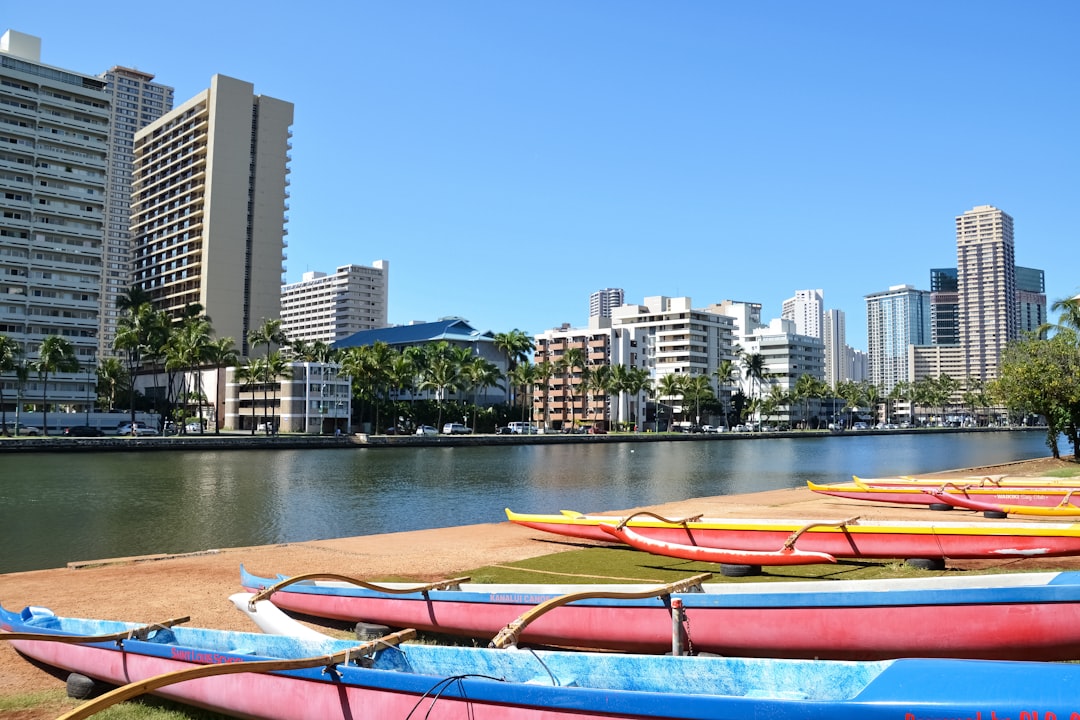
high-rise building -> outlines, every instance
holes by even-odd
[[[992,206],[983,204],[956,217],[958,314],[961,346],[964,358],[965,375],[985,381],[996,378],[1001,355],[1007,343],[1019,337],[1019,321],[1012,216]]]
[[[267,320],[280,318],[291,129],[293,104],[255,93],[251,83],[215,74],[209,88],[135,134],[132,190],[131,231],[134,238],[133,281],[147,292],[156,306],[176,317],[189,305],[198,303],[212,320],[217,337],[232,337],[243,356],[249,355],[247,334]]]
[[[822,340],[824,345],[825,375],[825,381],[831,388],[836,389],[841,382],[849,379],[846,339],[846,315],[842,310],[830,309],[824,313]]]
[[[282,331],[291,340],[322,341],[329,344],[363,330],[371,330],[388,326],[388,281],[389,263],[384,260],[374,261],[372,267],[353,265],[340,266],[332,276],[322,272],[305,272],[300,282],[281,285],[281,308]]]
[[[820,288],[816,290],[797,290],[794,297],[784,300],[782,304],[781,318],[795,321],[795,332],[800,335],[821,338],[823,315],[824,311],[823,302],[823,292]]]
[[[1045,276],[1042,270],[1030,268],[1016,267],[1017,301],[1019,316],[1019,333],[1034,332],[1047,322],[1047,298],[1045,292]]]
[[[931,268],[931,345],[960,345],[960,340],[957,268]]]
[[[41,64],[41,38],[9,30],[0,39],[0,332],[17,342],[29,360],[36,359],[40,345],[48,336],[59,336],[70,342],[82,367],[92,369],[96,362],[102,266],[110,105],[103,79]],[[48,374],[48,389],[33,378],[23,386],[24,402],[40,401],[44,393],[48,403],[84,409],[92,383],[87,372]],[[9,403],[16,397],[11,375],[3,377],[5,401]]]
[[[612,314],[612,309],[622,305],[624,301],[624,291],[620,288],[609,288],[593,292],[590,296],[590,302],[589,317],[603,317],[610,318]]]
[[[102,279],[99,326],[100,324],[98,357],[116,355],[113,349],[119,312],[116,301],[131,288],[132,241],[129,226],[132,169],[135,132],[173,109],[174,88],[153,82],[154,76],[138,70],[116,66],[99,76],[105,83],[105,91],[109,94],[111,108],[110,121],[108,183],[105,210],[105,241],[103,246]]]
[[[929,345],[930,335],[930,292],[916,289],[910,285],[896,285],[885,291],[865,296],[867,307],[869,380],[886,396],[898,382],[910,380],[911,362],[909,355],[909,345]]]

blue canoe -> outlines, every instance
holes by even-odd
[[[377,641],[363,645],[307,633],[303,636],[273,635],[58,617],[43,607],[30,607],[17,614],[0,608],[0,626],[13,646],[32,659],[116,685],[135,683],[132,694],[146,690],[222,713],[250,718],[381,720],[412,717],[433,720],[521,720],[585,718],[678,718],[686,720],[898,720],[926,718],[1075,719],[1080,711],[1080,664],[933,659],[905,659],[865,662],[638,655],[607,653],[491,649]],[[178,671],[187,681],[168,684],[150,679]],[[300,667],[283,669],[289,660]]]

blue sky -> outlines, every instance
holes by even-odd
[[[565,322],[585,325],[590,291],[622,286],[630,303],[655,295],[690,296],[697,307],[727,299],[761,302],[765,318],[778,317],[782,301],[800,289],[822,288],[826,306],[846,311],[849,345],[866,349],[865,295],[905,283],[929,290],[929,268],[955,266],[954,217],[977,205],[992,204],[1014,216],[1017,264],[1045,269],[1049,301],[1080,293],[1076,211],[1080,177],[1078,91],[1080,4],[1073,2],[761,2],[596,0],[312,3],[188,1],[180,5],[116,0],[109,3],[17,3],[5,8],[0,26],[42,37],[42,62],[95,75],[117,64],[144,70],[175,89],[178,104],[206,88],[214,72],[253,82],[257,92],[295,103],[286,281],[349,263],[390,262],[390,323],[460,315],[482,330],[540,332]]]

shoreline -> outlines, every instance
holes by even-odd
[[[325,435],[268,435],[248,432],[226,431],[219,434],[126,437],[110,436],[92,438],[55,436],[39,437],[0,437],[0,453],[83,452],[106,452],[188,450],[347,449],[375,449],[413,447],[454,447],[600,443],[683,442],[723,442],[781,438],[821,439],[887,435],[1037,432],[1046,434],[1047,428],[1039,426],[1009,427],[874,429],[833,432],[826,430],[800,430],[765,432],[733,432],[711,433],[650,432],[595,434],[546,433],[525,435],[478,434],[474,435],[402,436],[359,433],[339,436]]]
[[[28,605],[42,605],[63,615],[151,622],[162,618],[191,615],[190,625],[252,631],[250,621],[229,604],[227,597],[238,590],[240,564],[257,574],[294,574],[322,571],[372,578],[398,577],[431,582],[474,569],[558,553],[600,544],[555,536],[505,522],[251,547],[211,549],[190,553],[76,561],[60,568],[0,574],[0,605],[16,611]],[[865,503],[819,495],[804,487],[700,498],[602,513],[615,514],[647,509],[670,517],[700,514],[708,516],[837,519],[858,515],[868,519],[935,519],[941,515],[925,508]],[[13,696],[36,691],[63,689],[65,674],[56,676],[26,661],[6,643],[0,643],[0,696]],[[1055,467],[1077,468],[1073,461],[1044,458],[991,467],[951,470],[933,474],[956,477],[1001,474],[1038,476]],[[948,570],[999,568],[1018,572],[1037,568],[1080,569],[1080,558],[1034,559],[948,562]],[[56,716],[26,711],[25,720]],[[552,512],[562,508],[520,508],[521,511]],[[961,511],[949,516],[956,520],[972,516]],[[596,508],[570,508],[595,513]]]

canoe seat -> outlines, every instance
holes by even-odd
[[[177,644],[177,640],[172,630],[168,628],[156,628],[147,633],[145,637],[140,637],[143,641],[158,644]]]

